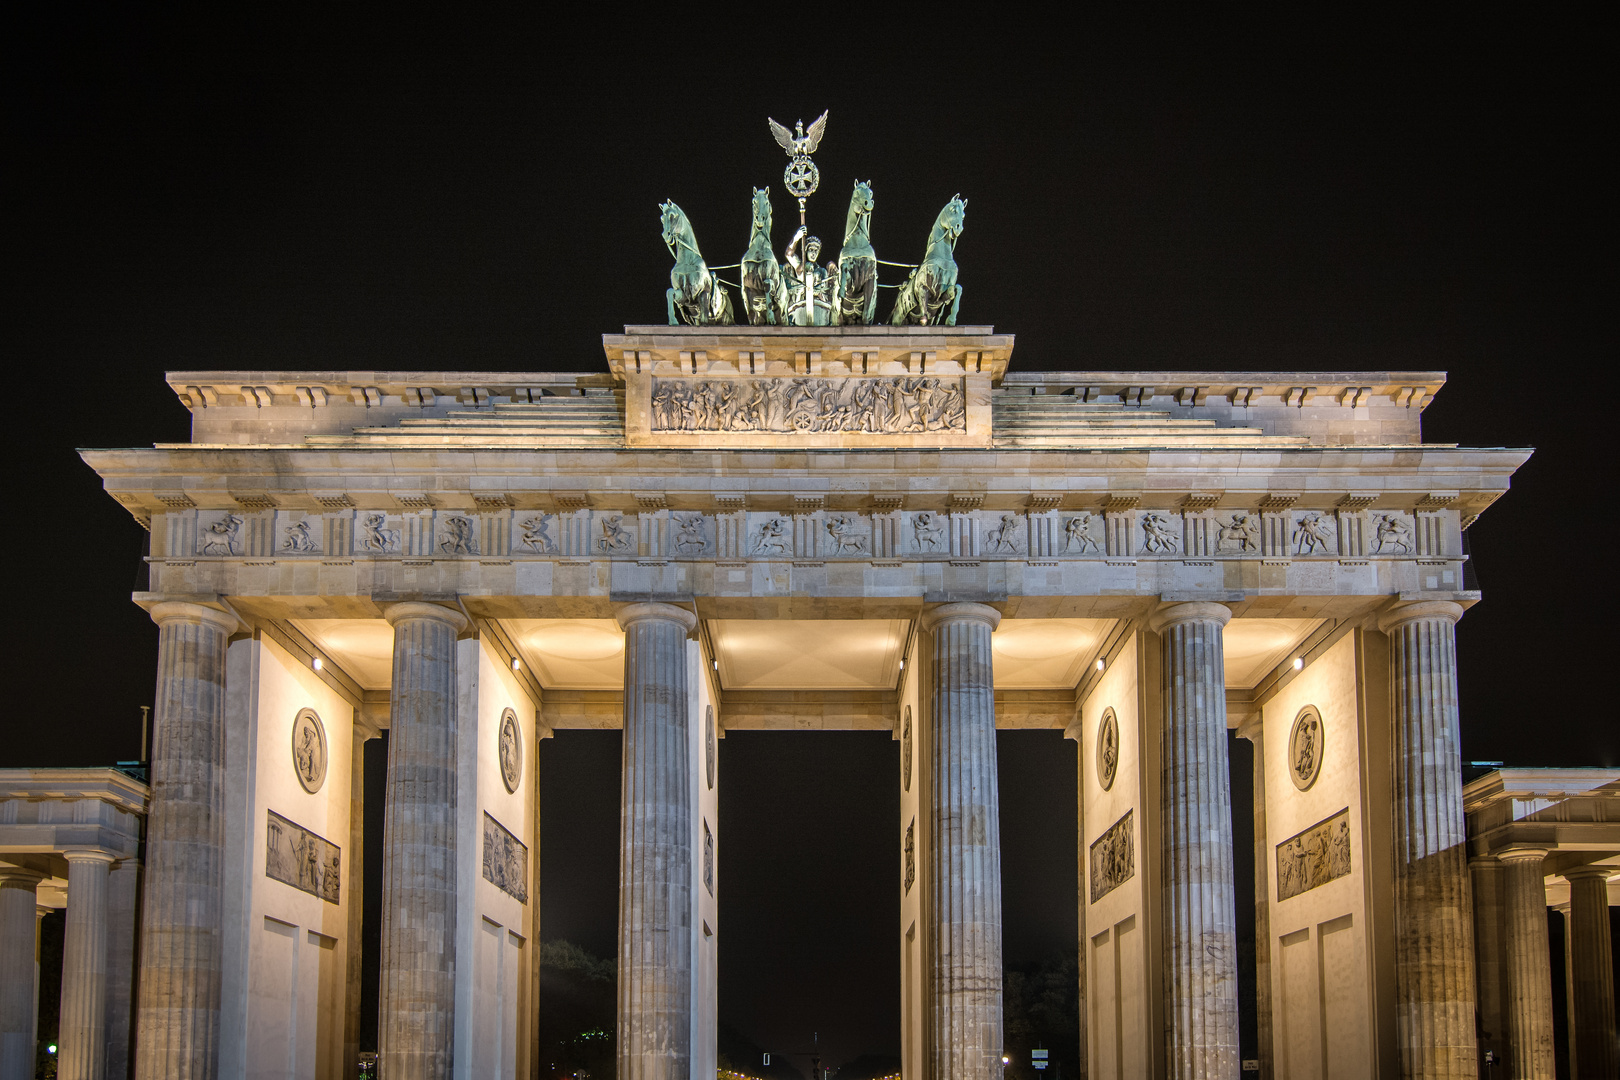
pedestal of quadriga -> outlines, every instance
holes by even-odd
[[[933,722],[932,906],[936,922],[933,937],[933,1078],[990,1080],[1003,1074],[1000,835],[991,636],[1001,615],[984,604],[948,604],[924,614],[923,627],[932,634]]]
[[[456,641],[467,620],[457,611],[427,603],[400,603],[384,611],[394,631],[390,742],[385,816],[382,951],[379,1028],[380,1074],[391,1080],[437,1080],[449,1076],[453,1051],[455,1008],[457,708]]]
[[[238,626],[234,617],[211,608],[182,601],[154,604],[150,614],[159,627],[159,654],[138,985],[136,1076],[141,1080],[212,1080],[217,1070],[220,1011],[224,846],[224,767],[225,655],[228,636]]]
[[[1394,821],[1397,1020],[1403,1076],[1428,1080],[1473,1080],[1477,1075],[1474,963],[1462,800],[1459,717],[1457,707],[1454,625],[1464,610],[1456,603],[1437,601],[1405,604],[1382,616],[1379,627],[1389,634],[1394,737]]]
[[[1163,641],[1165,712],[1162,767],[1162,879],[1166,1060],[1170,1077],[1185,1080],[1234,1076],[1239,1069],[1235,884],[1228,763],[1222,631],[1232,612],[1215,603],[1183,603],[1164,608],[1152,620]]]
[[[624,722],[621,811],[620,923],[617,1056],[619,1080],[687,1080],[691,1056],[692,886],[691,814],[694,779],[689,761],[687,639],[697,621],[692,613],[668,604],[629,604],[616,614],[625,635]]]

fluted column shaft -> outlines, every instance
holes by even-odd
[[[687,1080],[690,1064],[693,801],[695,780],[690,763],[687,640],[697,621],[693,613],[667,604],[631,604],[617,613],[625,635],[624,722],[622,760],[620,910],[617,1059],[619,1080]]]
[[[42,874],[9,866],[0,866],[0,1080],[32,1080],[35,1074],[36,1020],[34,1008],[36,989],[37,886],[42,879]]]
[[[217,1075],[221,993],[224,830],[224,730],[226,647],[237,620],[225,613],[193,603],[168,602],[155,605],[149,613],[159,627],[159,656],[141,932],[136,1045],[138,1080],[210,1080]]]
[[[373,733],[356,721],[351,730],[350,823],[344,885],[348,899],[347,942],[342,1079],[353,1080],[359,1073],[358,1057],[360,1044],[363,946],[364,846],[365,743]]]
[[[1514,1080],[1552,1080],[1554,1073],[1554,1046],[1551,974],[1543,867],[1546,850],[1521,848],[1500,852],[1506,928],[1505,960],[1508,970],[1508,1021]]]
[[[69,865],[69,884],[63,952],[58,1041],[58,1077],[62,1080],[102,1080],[105,1074],[108,955],[107,948],[109,871],[114,854],[92,849],[74,849],[63,852]]]
[[[1152,620],[1163,641],[1165,715],[1161,772],[1163,944],[1167,1074],[1175,1080],[1233,1077],[1240,1072],[1238,1018],[1235,880],[1225,705],[1223,629],[1231,614],[1229,608],[1213,603],[1183,603],[1163,608]]]
[[[385,814],[382,940],[379,1019],[379,1072],[390,1080],[443,1080],[451,1075],[454,1032],[456,895],[457,705],[456,641],[467,620],[457,611],[432,604],[411,602],[392,605],[384,613],[394,630],[389,752]]]
[[[932,635],[932,699],[933,747],[931,895],[933,918],[933,1080],[989,1080],[1002,1077],[1003,993],[999,807],[991,636],[1001,615],[987,605],[947,604],[926,614],[923,625]]]
[[[1588,867],[1566,872],[1572,893],[1567,924],[1570,944],[1571,1022],[1575,1054],[1582,1076],[1613,1078],[1620,1069],[1617,1065],[1615,998],[1607,884],[1607,876],[1612,868]]]
[[[1475,987],[1470,900],[1461,791],[1460,736],[1457,704],[1454,626],[1463,609],[1450,601],[1410,603],[1385,614],[1379,626],[1389,635],[1394,735],[1394,788],[1395,922],[1397,957],[1397,1013],[1403,1077],[1426,1080],[1474,1080],[1478,1073],[1475,1021]]]

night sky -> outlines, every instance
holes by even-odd
[[[11,470],[9,688],[0,765],[106,764],[139,754],[139,706],[151,703],[157,632],[129,601],[143,536],[72,449],[185,440],[190,418],[161,380],[166,368],[600,370],[600,334],[663,318],[669,258],[658,236],[657,203],[671,197],[687,211],[710,263],[734,263],[747,241],[749,188],[775,187],[778,247],[791,233],[780,151],[764,126],[831,112],[810,224],[834,248],[852,180],[873,182],[873,241],[881,259],[915,260],[938,208],[958,191],[970,201],[961,245],[962,320],[1017,334],[1016,369],[1447,370],[1451,380],[1424,416],[1428,441],[1538,448],[1512,490],[1467,533],[1484,601],[1457,627],[1465,757],[1526,765],[1617,765],[1620,746],[1609,684],[1615,639],[1607,579],[1614,486],[1613,171],[1613,66],[1594,27],[1502,7],[1457,12],[1449,22],[1248,23],[1236,14],[1142,28],[1071,21],[995,27],[919,10],[914,23],[879,26],[829,8],[808,31],[695,7],[660,17],[706,36],[627,37],[654,18],[618,6],[612,24],[422,21],[384,9],[369,20],[213,13],[208,21],[68,3],[2,17],[4,354]],[[737,733],[723,743],[722,1017],[762,1046],[830,1037],[843,1055],[897,1045],[894,746],[868,734]],[[544,934],[613,953],[618,734],[562,733],[542,748]],[[1050,733],[1002,735],[1005,880],[1009,964],[1074,947],[1073,749]]]

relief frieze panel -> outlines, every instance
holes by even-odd
[[[339,847],[319,835],[273,811],[267,811],[267,842],[265,872],[266,876],[333,904],[340,903],[341,873],[341,853]]]
[[[932,432],[967,432],[965,381],[961,378],[891,376],[885,377],[805,377],[789,378],[652,379],[650,429],[656,433],[760,433],[789,435],[808,433],[921,434]]]
[[[1090,903],[1096,903],[1134,875],[1134,863],[1133,810],[1128,810],[1121,818],[1089,846]]]
[[[1299,895],[1351,873],[1352,865],[1348,812],[1347,808],[1276,845],[1276,859],[1279,902]]]

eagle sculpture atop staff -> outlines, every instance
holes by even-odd
[[[784,175],[784,184],[789,193],[797,198],[801,214],[801,226],[805,225],[806,200],[819,187],[819,171],[809,156],[815,152],[824,134],[829,112],[825,112],[810,125],[807,133],[802,121],[797,121],[794,132],[768,117],[768,123],[773,136],[791,159]]]

